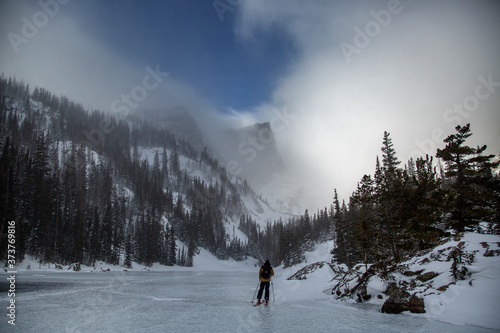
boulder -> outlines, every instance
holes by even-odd
[[[419,275],[425,270],[423,269],[416,271],[404,271],[402,274],[409,277],[417,275]]]
[[[443,292],[447,290],[450,284],[446,285],[444,285],[438,288],[437,287],[437,291]]]
[[[425,313],[425,304],[423,298],[420,298],[414,295],[410,297],[408,301],[408,310],[412,313]]]
[[[425,305],[423,299],[418,297],[414,295],[412,296],[405,290],[397,286],[396,283],[390,283],[385,293],[390,297],[382,304],[381,312],[385,313],[398,314],[405,311],[409,311],[413,313],[425,313]]]
[[[413,313],[425,313],[425,304],[423,299],[414,295],[410,297],[396,297],[392,296],[387,299],[384,303],[381,309],[381,312],[386,313],[394,314],[398,314],[405,311],[409,311]]]
[[[404,311],[408,311],[408,301],[407,299],[390,296],[384,303],[381,309],[381,312],[386,313],[394,314],[398,314]]]
[[[426,272],[428,273],[421,274],[416,277],[419,281],[424,282],[426,282],[433,279],[434,278],[440,274],[435,272],[430,271],[432,272]]]
[[[400,289],[396,283],[394,282],[390,282],[387,287],[386,291],[384,292],[387,296],[391,297],[392,296],[397,296],[397,295],[400,291]]]
[[[427,258],[425,258],[419,263],[423,265],[424,264],[430,263],[432,261],[430,259],[426,257]]]

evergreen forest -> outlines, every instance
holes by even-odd
[[[401,166],[388,131],[383,134],[380,158],[376,158],[374,174],[363,176],[348,201],[340,203],[335,189],[331,206],[302,214],[258,224],[244,202],[264,202],[245,180],[230,174],[206,147],[200,151],[168,131],[132,116],[122,117],[97,110],[89,110],[63,96],[59,97],[38,86],[31,90],[29,85],[2,75],[0,79],[0,217],[0,258],[7,260],[6,230],[9,221],[16,221],[16,249],[18,262],[28,255],[43,263],[79,263],[94,266],[98,261],[130,267],[135,262],[149,266],[153,264],[192,266],[195,256],[202,247],[222,259],[242,260],[249,256],[287,267],[303,261],[305,252],[313,249],[316,243],[333,240],[332,261],[351,267],[358,263],[402,260],[434,246],[445,236],[469,230],[498,234],[500,230],[500,180],[498,172],[499,161],[492,155],[485,154],[486,146],[469,147],[466,140],[473,134],[469,123],[459,127],[444,140],[444,148],[438,149],[435,155],[411,159]],[[145,150],[152,155],[144,159]]]

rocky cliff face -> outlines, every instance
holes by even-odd
[[[284,172],[285,167],[281,157],[276,147],[274,135],[269,122],[260,123],[234,130],[229,130],[226,135],[228,144],[225,150],[221,153],[227,161],[227,169],[231,173],[248,179],[253,186],[259,187],[267,183],[275,174]]]
[[[180,139],[184,140],[197,150],[201,152],[205,147],[220,160],[221,165],[225,166],[229,173],[247,179],[255,189],[266,184],[272,179],[273,175],[282,173],[285,168],[281,157],[276,147],[274,135],[269,122],[260,123],[236,129],[227,130],[221,135],[222,140],[218,139],[212,142],[210,138],[205,138],[196,121],[185,108],[177,107],[158,111],[144,110],[137,114],[140,119],[145,120],[154,126],[165,129]]]
[[[156,127],[165,129],[172,133],[176,138],[181,139],[189,144],[198,151],[201,152],[206,144],[206,142],[196,122],[189,112],[189,111],[182,107],[175,107],[162,110],[142,110],[136,113],[136,115],[139,119],[144,120]]]

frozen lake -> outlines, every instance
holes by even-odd
[[[200,272],[184,271],[162,272],[109,272],[105,273],[35,272],[18,272],[16,284],[16,326],[8,325],[7,308],[8,304],[7,283],[1,283],[0,303],[4,313],[0,326],[0,332],[213,332],[376,332],[495,332],[493,330],[472,326],[457,326],[412,315],[389,315],[378,312],[378,307],[341,304],[334,302],[329,295],[320,295],[310,300],[295,301],[291,295],[300,288],[300,281],[281,282],[278,278],[274,284],[276,301],[267,306],[252,307],[251,302],[257,283],[256,272]],[[7,274],[1,273],[2,281],[6,281]]]

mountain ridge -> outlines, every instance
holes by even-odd
[[[117,264],[124,257],[148,265],[155,262],[190,266],[199,246],[205,248],[221,259],[234,258],[240,261],[249,255],[258,257],[260,249],[254,246],[249,250],[248,235],[238,230],[242,220],[264,226],[270,219],[287,219],[291,215],[275,210],[255,192],[244,178],[229,173],[209,152],[206,147],[202,148],[196,123],[185,109],[173,109],[153,126],[147,118],[138,120],[131,116],[117,117],[97,111],[87,111],[81,105],[37,87],[32,94],[26,84],[2,77],[0,81],[2,196],[2,214],[19,223],[19,242],[27,244],[19,249],[20,259],[24,254],[34,256],[43,262],[79,262],[90,265],[98,259]],[[195,136],[179,138],[161,125],[170,122],[170,127],[182,131],[181,127],[195,129]],[[176,240],[182,241],[189,249],[177,248]]]

